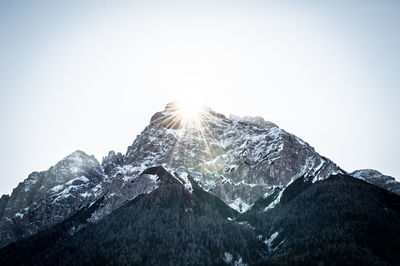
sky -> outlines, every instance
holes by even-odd
[[[321,154],[331,159],[346,171],[368,168],[376,169],[385,174],[400,178],[400,143],[398,139],[400,127],[400,16],[400,1],[253,1],[16,1],[0,0],[0,168],[0,194],[8,194],[32,172],[46,170],[64,157],[78,149],[96,157],[99,161],[111,150],[125,153],[127,148],[150,121],[151,116],[173,100],[200,101],[218,112],[225,114],[261,116],[308,142]]]

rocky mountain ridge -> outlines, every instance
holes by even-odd
[[[314,181],[300,177],[287,186],[281,193],[273,193],[266,198],[258,200],[248,212],[241,214],[228,206],[222,200],[201,188],[195,180],[189,178],[191,189],[162,167],[151,167],[137,179],[145,179],[154,185],[154,190],[150,189],[124,204],[96,223],[87,222],[91,214],[103,204],[103,197],[87,208],[83,208],[61,223],[0,249],[0,265],[87,265],[87,263],[98,265],[120,265],[124,264],[143,265],[321,265],[329,264],[344,265],[398,265],[400,261],[400,231],[398,227],[400,220],[400,196],[356,178],[344,174],[332,175],[326,179]],[[281,199],[273,208],[266,210],[265,207],[276,200],[279,194]]]
[[[390,176],[384,175],[378,171],[377,170],[369,169],[360,169],[362,170],[357,170],[349,174],[352,176],[363,180],[367,182],[375,185],[385,189],[398,195],[400,195],[400,182],[397,182],[395,178]]]
[[[272,123],[259,118],[232,116],[228,118],[206,107],[202,111],[198,120],[194,123],[187,123],[182,117],[177,103],[169,103],[164,110],[153,115],[150,123],[128,148],[126,154],[111,152],[103,158],[101,166],[95,158],[80,151],[74,152],[46,171],[33,173],[12,192],[11,196],[0,197],[0,247],[63,221],[77,211],[96,202],[101,198],[102,202],[90,215],[89,222],[95,223],[122,206],[127,202],[141,195],[150,193],[159,187],[158,171],[165,171],[164,175],[169,176],[181,184],[191,194],[193,181],[203,190],[215,196],[239,213],[245,213],[259,200],[273,195],[277,196],[264,210],[271,209],[277,205],[286,187],[294,181],[300,178],[312,183],[325,179],[334,174],[345,172],[328,159],[318,154],[310,145]],[[381,181],[378,177],[366,181],[374,184]],[[358,177],[365,176],[357,172],[352,174]]]
[[[161,165],[172,173],[176,173],[180,176],[192,176],[203,189],[219,197],[230,206],[240,212],[244,212],[259,198],[266,194],[270,193],[275,186],[285,186],[292,181],[301,176],[312,177],[314,181],[325,178],[334,173],[344,172],[329,159],[319,155],[309,144],[271,123],[256,123],[230,119],[205,107],[198,124],[184,125],[179,114],[180,110],[175,103],[169,103],[163,111],[155,114],[152,118],[150,123],[128,148],[127,153],[117,160],[113,153],[104,160],[103,165],[110,169],[107,173],[111,183],[118,182],[118,186],[109,186],[115,195],[122,194],[120,190],[122,180],[126,182],[121,186],[130,187],[128,181],[132,181],[145,169],[152,166]],[[109,168],[109,161],[113,161],[114,169]]]
[[[74,212],[96,200],[102,195],[101,185],[105,178],[103,171],[100,165],[94,157],[88,155],[81,151],[76,151],[68,156],[46,171],[32,173],[14,189],[10,196],[4,196],[1,198],[0,235],[0,246],[4,245],[19,238],[34,234],[42,229],[62,221],[68,217]]]

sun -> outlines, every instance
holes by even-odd
[[[201,119],[201,116],[204,109],[204,107],[200,102],[195,100],[196,99],[189,99],[191,100],[180,101],[179,100],[177,105],[178,109],[179,115],[180,116],[184,123],[193,122],[195,122]]]
[[[168,111],[168,115],[163,118],[162,123],[168,128],[183,129],[189,131],[202,131],[205,127],[207,123],[207,120],[211,117],[209,108],[202,104],[202,102],[197,98],[189,98],[184,100],[177,100],[170,103],[166,105],[166,111]]]

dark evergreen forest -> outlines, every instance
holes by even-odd
[[[101,199],[90,207],[81,210],[62,223],[47,229],[36,235],[11,244],[0,250],[0,265],[82,265],[86,264],[101,265],[221,265],[240,261],[253,265],[400,265],[400,197],[385,190],[346,175],[336,175],[324,180],[312,183],[299,178],[286,188],[281,195],[280,203],[266,212],[264,208],[279,196],[281,190],[277,190],[267,198],[261,199],[246,213],[240,215],[215,196],[203,190],[195,184],[191,194],[167,173],[155,171],[162,178],[162,184],[155,190],[148,194],[140,195],[95,224],[91,224],[85,221],[103,203]],[[268,245],[263,242],[276,232],[277,237]],[[226,253],[232,254],[232,260],[227,259]]]

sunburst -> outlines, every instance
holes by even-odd
[[[187,101],[178,101],[176,104],[176,111],[175,115],[178,120],[180,121],[182,128],[187,129],[195,127],[199,130],[203,130],[201,126],[204,121],[205,115],[206,115],[205,108],[200,102],[194,101],[189,101],[185,100]]]
[[[164,128],[178,130],[182,133],[177,135],[176,142],[173,143],[173,147],[170,148],[172,153],[179,153],[181,157],[180,158],[185,161],[189,159],[189,154],[192,154],[193,148],[193,141],[187,140],[193,137],[202,142],[197,144],[198,148],[195,153],[200,152],[199,157],[193,158],[191,159],[198,159],[206,154],[207,154],[210,160],[215,157],[215,151],[211,150],[210,142],[218,142],[219,140],[218,136],[213,131],[212,127],[218,124],[223,125],[227,123],[220,117],[216,116],[214,112],[196,99],[190,99],[183,101],[176,101],[168,104],[165,109],[164,113],[159,118],[154,120],[153,123],[160,123]],[[174,156],[168,156],[169,163],[172,163]],[[160,139],[163,135],[160,131]]]

